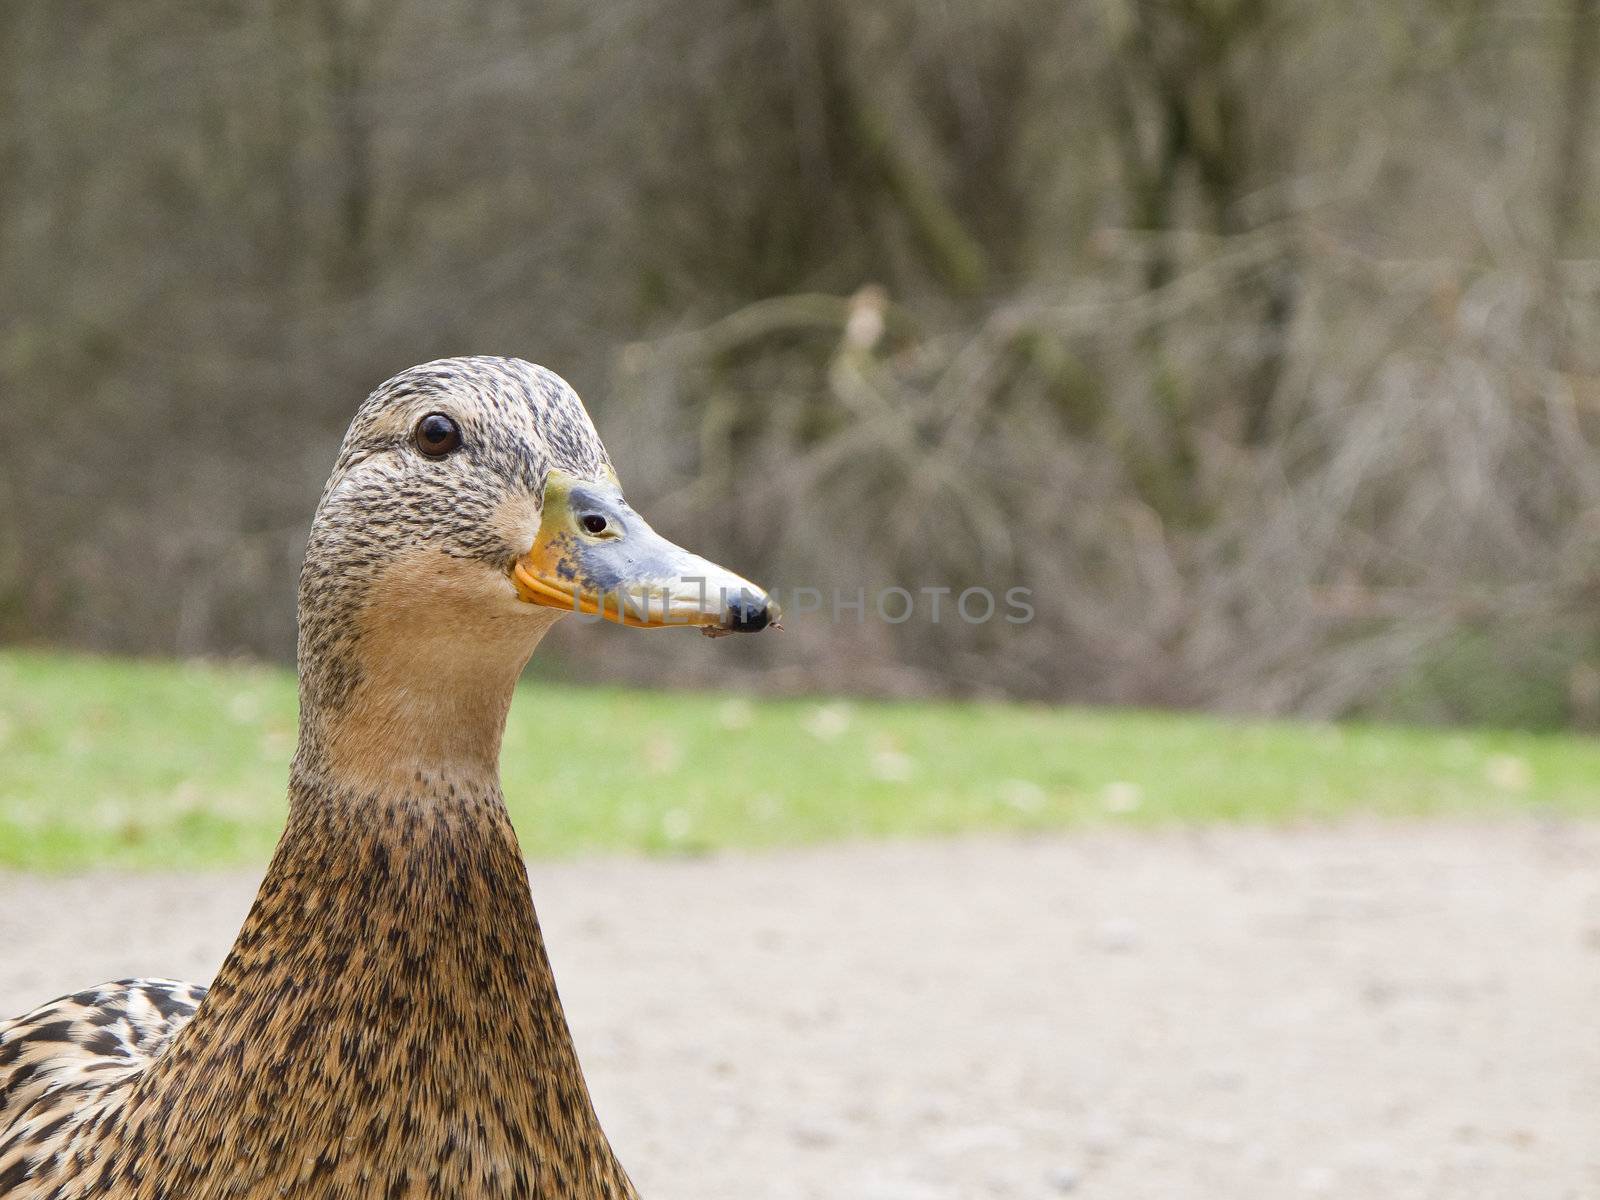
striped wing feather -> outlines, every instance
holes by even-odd
[[[15,1020],[0,1024],[0,1197],[57,1155],[70,1152],[78,1133],[102,1119],[137,1076],[167,1048],[176,1032],[192,1017],[206,990],[196,985],[162,979],[136,979],[105,984],[54,1000]]]

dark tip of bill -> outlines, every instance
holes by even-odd
[[[743,595],[730,599],[724,621],[724,628],[734,632],[749,633],[758,632],[768,627],[775,618],[775,607],[766,598]]]

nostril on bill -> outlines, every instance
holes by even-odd
[[[775,608],[767,598],[742,594],[729,600],[724,620],[724,628],[733,632],[758,632],[768,627],[775,618]]]

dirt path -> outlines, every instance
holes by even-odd
[[[603,861],[533,867],[535,889],[565,998],[603,1119],[643,1192],[654,1200],[957,1200],[988,1197],[1216,1198],[1600,1198],[1600,825],[1528,825],[1363,827],[1280,833],[1244,830],[862,847],[681,862]],[[54,994],[128,973],[209,978],[249,902],[253,876],[54,880],[0,877],[0,1012],[10,1015]]]

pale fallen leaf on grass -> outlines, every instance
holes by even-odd
[[[771,793],[762,792],[752,796],[748,803],[748,810],[753,817],[763,822],[774,822],[783,816],[785,807],[782,798]]]
[[[832,703],[817,707],[809,714],[804,724],[806,731],[819,740],[832,741],[845,733],[851,727],[852,715],[849,705],[842,703]]]
[[[870,766],[873,777],[884,782],[906,782],[915,774],[915,764],[909,756],[896,749],[885,748],[874,751]]]
[[[681,842],[687,839],[693,828],[693,819],[689,811],[679,808],[674,808],[663,813],[661,819],[662,834],[671,842]]]
[[[1125,781],[1118,781],[1107,784],[1102,794],[1102,804],[1107,812],[1118,815],[1124,815],[1135,811],[1142,805],[1143,797],[1142,790],[1137,784]]]
[[[1034,813],[1043,809],[1046,799],[1046,794],[1043,788],[1032,780],[1018,779],[1011,779],[1003,782],[1000,789],[1002,801],[1009,807],[1021,813]]]
[[[229,716],[235,723],[245,725],[252,724],[259,720],[262,714],[263,706],[259,694],[249,691],[239,691],[230,698],[227,708]]]
[[[678,768],[683,756],[681,744],[676,740],[661,734],[655,734],[647,741],[643,751],[644,763],[648,772],[655,775],[670,774]]]
[[[1526,791],[1533,783],[1533,774],[1530,764],[1521,757],[1506,754],[1492,755],[1485,764],[1485,776],[1490,783],[1505,791]]]
[[[733,697],[726,700],[717,708],[717,722],[723,729],[736,731],[750,728],[754,719],[754,708],[750,701],[743,697]]]

